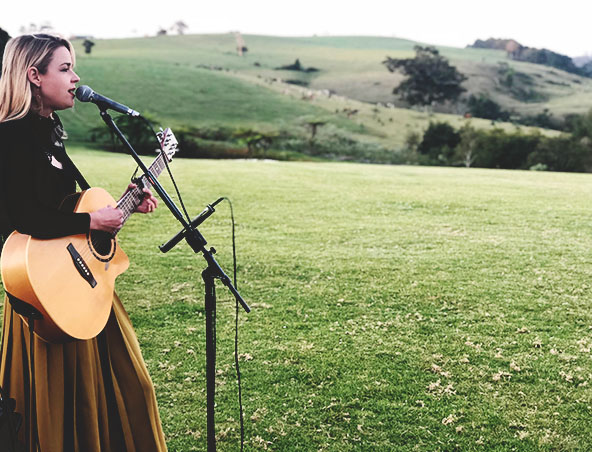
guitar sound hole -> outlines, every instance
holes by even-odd
[[[91,243],[93,248],[95,252],[101,256],[110,256],[112,249],[113,236],[109,233],[102,231],[97,230],[93,230],[90,234]]]

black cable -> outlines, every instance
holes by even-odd
[[[234,354],[238,388],[239,407],[241,442],[240,452],[242,452],[244,447],[244,420],[242,400],[242,391],[240,370],[239,366],[238,347],[238,330],[239,308],[238,300],[235,300],[236,305],[235,320],[235,349]],[[229,203],[231,213],[232,231],[233,266],[234,286],[238,291],[237,278],[237,264],[236,251],[235,228],[235,221],[233,207],[231,200],[226,197],[222,198]]]
[[[240,451],[242,452],[244,448],[244,418],[242,400],[242,391],[241,378],[238,353],[238,329],[239,307],[238,300],[235,300],[236,305],[235,322],[235,348],[234,353],[237,378],[239,406],[240,429],[241,437]],[[228,197],[222,198],[228,202],[231,210],[232,234],[233,260],[233,271],[234,287],[238,290],[237,281],[237,265],[236,250],[235,227],[235,220],[232,202]],[[180,203],[182,207],[188,223],[192,223],[188,214],[177,186],[168,164],[168,159],[163,155],[164,160],[166,167],[175,189]],[[142,116],[140,116],[150,128],[155,136],[157,136],[150,121]],[[159,144],[160,153],[164,153]],[[214,319],[214,325],[216,324]]]
[[[174,187],[179,201],[181,205],[187,221],[190,224],[191,220],[183,201],[179,190],[168,163],[168,159],[164,153],[161,147],[159,141],[159,149],[165,163],[165,165]],[[158,137],[150,121],[142,115],[138,116],[146,123],[151,130],[155,137]],[[136,170],[132,176],[132,180],[139,169],[137,167]]]

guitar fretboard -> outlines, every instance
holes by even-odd
[[[125,223],[131,215],[142,202],[144,195],[142,188],[139,186],[129,191],[117,202],[117,207],[123,211],[123,223]],[[166,166],[165,158],[162,152],[160,153],[150,166],[149,169],[154,177],[158,177],[162,172]],[[147,188],[153,187],[144,174],[141,178],[142,184],[139,184]]]

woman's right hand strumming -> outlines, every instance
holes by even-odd
[[[123,225],[123,212],[119,209],[108,206],[90,213],[90,230],[99,230],[108,232],[113,234],[120,230]]]

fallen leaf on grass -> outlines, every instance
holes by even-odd
[[[245,361],[249,361],[253,360],[253,356],[248,353],[244,353],[246,354],[239,354],[239,359]]]
[[[507,378],[507,380],[510,380],[512,376],[510,373],[504,371],[500,371],[500,372],[493,374],[492,379],[497,382],[498,381],[502,380],[502,378]]]
[[[263,418],[267,413],[269,411],[264,407],[256,410],[251,417],[250,416],[251,421],[256,422]]]
[[[442,420],[442,424],[445,425],[453,424],[457,420],[454,414],[450,414],[450,415]]]

